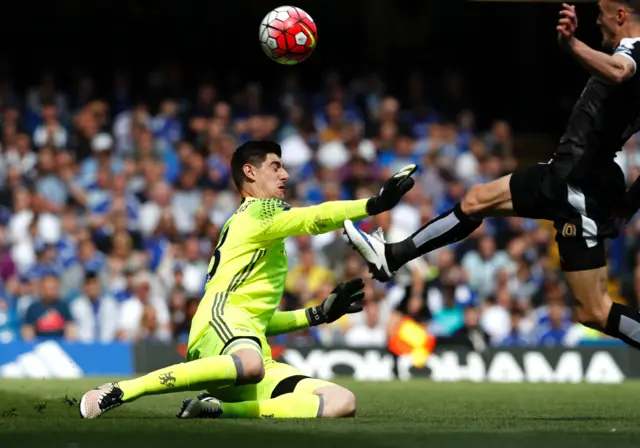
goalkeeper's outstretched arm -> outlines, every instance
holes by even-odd
[[[316,235],[329,232],[340,228],[347,219],[357,222],[369,216],[366,209],[367,199],[348,201],[332,201],[309,207],[291,207],[283,201],[275,199],[261,199],[260,220],[262,224],[262,230],[259,238],[271,240],[306,234]]]
[[[326,323],[331,323],[346,314],[356,313],[362,310],[362,300],[364,296],[364,282],[360,279],[354,279],[347,282],[337,285],[328,297],[319,305],[305,309],[283,312],[275,312],[270,321],[266,330],[266,337],[289,333],[298,330]]]
[[[261,239],[278,239],[305,234],[315,235],[330,232],[341,227],[345,220],[359,221],[369,216],[380,214],[393,208],[413,186],[414,182],[411,176],[417,169],[417,165],[408,165],[396,173],[387,181],[378,195],[367,199],[344,201],[330,201],[316,206],[293,208],[280,199],[262,199],[259,218],[262,223]]]

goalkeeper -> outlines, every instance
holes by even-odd
[[[414,183],[411,176],[418,167],[409,164],[387,181],[377,196],[361,200],[328,202],[312,207],[292,208],[284,201],[285,183],[289,177],[282,163],[280,145],[269,141],[250,141],[236,149],[231,162],[232,177],[243,198],[239,208],[224,226],[210,262],[203,298],[191,325],[186,362],[167,367],[135,379],[105,384],[86,393],[81,399],[80,410],[82,418],[95,418],[116,407],[144,396],[205,389],[209,392],[183,402],[178,418],[218,417],[223,418],[291,418],[346,417],[355,415],[355,396],[351,391],[329,382],[311,378],[292,366],[273,360],[266,337],[335,321],[345,314],[361,311],[364,283],[359,279],[339,284],[321,305],[302,310],[283,312],[276,311],[283,293],[287,269],[284,239],[289,236],[326,233],[340,228],[347,219],[357,221],[386,211],[395,206]]]

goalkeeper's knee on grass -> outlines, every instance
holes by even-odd
[[[318,389],[314,392],[324,397],[324,408],[321,417],[336,418],[355,417],[356,411],[356,397],[354,393],[343,387],[335,385],[336,386],[327,386]]]

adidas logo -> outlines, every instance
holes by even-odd
[[[16,360],[0,366],[0,378],[58,378],[69,379],[80,378],[84,376],[84,372],[64,350],[54,341],[47,341],[34,346],[31,351],[18,355]]]

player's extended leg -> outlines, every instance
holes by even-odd
[[[200,390],[212,385],[219,387],[234,385],[256,384],[262,380],[265,373],[260,345],[252,338],[238,338],[227,342],[225,351],[220,355],[208,356],[160,369],[135,379],[105,384],[86,393],[81,399],[80,412],[83,418],[95,418],[116,407],[144,396],[178,392],[190,390]],[[219,353],[222,342],[212,330],[206,332],[198,344],[211,347],[208,353]]]
[[[409,261],[438,248],[463,240],[479,227],[484,217],[492,216],[509,216],[514,215],[510,188],[511,174],[485,184],[475,185],[468,191],[461,202],[457,204],[450,210],[440,215],[418,230],[412,235],[401,242],[390,244],[385,244],[381,234],[366,235],[358,230],[351,221],[345,221],[344,226],[345,234],[351,243],[367,262],[373,277],[380,281],[388,281],[399,268]]]
[[[593,328],[613,337],[618,338],[636,349],[640,349],[640,313],[633,307],[613,302],[608,293],[607,284],[607,266],[592,269],[569,271],[565,271],[565,279],[573,295],[579,303],[576,309],[577,318],[583,325]],[[597,247],[582,252],[582,262],[591,258],[590,253],[602,252],[594,255],[605,262],[604,249],[601,242]],[[563,246],[561,244],[561,253],[567,264],[566,251],[562,251]]]
[[[312,392],[292,392],[273,398],[253,401],[235,402],[222,402],[212,397],[201,397],[201,400],[186,400],[177,416],[183,418],[258,418],[334,418],[355,417],[356,403],[355,395],[349,390],[337,385],[331,385],[318,388]]]
[[[181,418],[315,418],[323,417],[328,418],[354,417],[356,410],[356,397],[350,390],[326,381],[310,378],[288,365],[272,361],[267,364],[265,379],[256,386],[255,400],[234,401],[234,388],[218,391],[223,399],[219,400],[211,396],[201,396],[196,400],[185,400],[181,409],[177,416]],[[243,391],[237,391],[239,397],[248,397]]]

